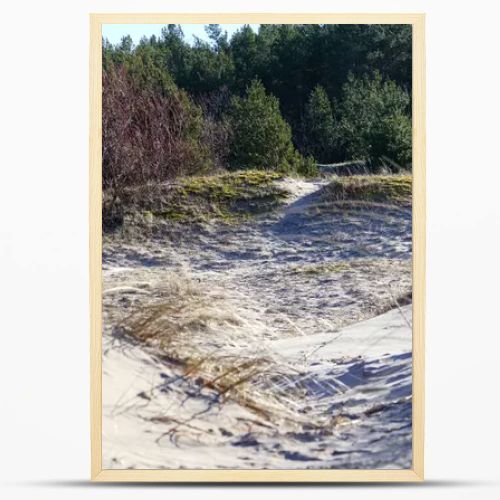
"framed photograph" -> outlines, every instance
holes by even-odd
[[[102,481],[249,482],[423,481],[424,409],[425,174],[425,125],[424,14],[91,14],[90,19],[90,255],[92,480]]]

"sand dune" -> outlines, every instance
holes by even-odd
[[[190,227],[173,224],[166,233],[147,239],[106,238],[104,248],[103,462],[106,468],[407,468],[411,466],[411,305],[405,305],[411,293],[411,208],[394,206],[332,207],[322,201],[321,194],[324,183],[290,179],[278,181],[290,194],[281,209],[240,224],[209,223]]]

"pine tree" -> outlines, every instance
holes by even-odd
[[[306,146],[307,152],[314,157],[317,161],[327,163],[332,161],[334,138],[335,131],[333,114],[330,101],[323,87],[317,85],[311,93],[305,109],[305,124]]]
[[[230,161],[232,169],[248,169],[252,168],[288,171],[296,169],[301,159],[293,146],[291,136],[291,128],[281,116],[278,99],[271,95],[266,94],[264,87],[260,81],[254,80],[249,87],[245,98],[233,98],[230,121],[232,133],[230,149]]]
[[[379,72],[372,77],[365,75],[359,78],[350,75],[343,89],[340,114],[341,112],[340,133],[347,158],[368,160],[376,169],[389,160],[390,164],[396,163],[403,167],[411,167],[411,146],[412,134],[410,112],[409,108],[410,100],[408,93],[393,81],[383,79]]]

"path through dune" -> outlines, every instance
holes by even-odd
[[[104,310],[103,371],[103,459],[105,468],[403,468],[411,467],[411,307],[400,300],[411,293],[411,208],[394,206],[328,207],[321,200],[322,183],[288,178],[279,182],[290,194],[285,205],[277,211],[240,224],[173,225],[167,233],[137,240],[106,239],[103,252]],[[130,335],[128,325],[140,325],[140,335]]]

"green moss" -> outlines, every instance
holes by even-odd
[[[322,263],[299,266],[292,267],[292,273],[299,274],[318,275],[332,273],[337,273],[350,270],[351,266],[346,262],[332,262],[328,263]]]
[[[216,197],[234,198],[241,194],[241,189],[247,189],[251,187],[265,187],[270,185],[273,181],[283,177],[283,175],[276,172],[254,171],[246,171],[227,174],[222,174],[214,176],[196,177],[183,179],[180,184],[180,188],[188,193]]]
[[[388,269],[392,266],[397,266],[402,265],[403,261],[375,258],[354,258],[354,259],[316,263],[301,265],[291,265],[290,272],[297,275],[314,276],[330,275],[334,274],[347,273],[356,271],[369,272],[374,269]]]
[[[150,202],[158,207],[147,211],[155,216],[178,222],[197,222],[209,219],[214,219],[232,222],[247,218],[258,213],[271,210],[279,205],[288,194],[285,190],[276,185],[274,181],[283,177],[281,173],[249,170],[244,172],[226,173],[212,176],[194,177],[180,179],[168,186]]]
[[[412,179],[411,175],[355,175],[357,176],[339,177],[324,188],[323,197],[328,201],[360,201],[365,202],[388,203],[400,205],[404,205],[411,204],[412,198]]]

